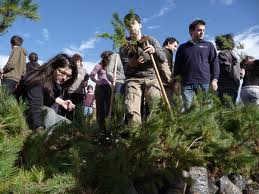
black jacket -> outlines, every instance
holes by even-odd
[[[218,82],[219,90],[222,88],[233,88],[238,89],[240,84],[240,63],[239,63],[237,58],[233,52],[234,51],[228,50],[223,50],[218,53],[219,62],[220,66],[220,72]]]
[[[259,60],[255,60],[254,64],[253,65],[249,65],[241,66],[245,68],[245,75],[243,81],[243,85],[241,86],[245,86],[254,85],[259,86]]]
[[[50,107],[54,107],[55,101],[57,97],[61,96],[62,92],[62,89],[60,85],[56,84],[54,86],[53,91],[53,95],[50,95],[50,93],[44,90],[42,85],[40,84],[33,86],[31,86],[26,83],[22,81],[20,83],[21,91],[21,95],[24,101],[26,101],[28,106],[25,112],[29,126],[33,129],[35,129],[41,126],[43,126],[42,119],[42,107],[45,106]]]

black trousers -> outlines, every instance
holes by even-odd
[[[100,130],[105,130],[105,119],[107,116],[109,112],[110,103],[111,93],[111,89],[110,85],[106,84],[108,85],[96,85],[95,91],[96,107],[96,116],[98,125]]]

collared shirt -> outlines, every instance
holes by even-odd
[[[176,56],[174,70],[174,75],[175,77],[180,75],[182,79],[182,84],[205,84],[210,83],[212,79],[218,79],[219,75],[219,64],[216,49],[212,43],[204,40],[201,40],[195,43],[193,41],[189,41],[181,45],[176,52]]]

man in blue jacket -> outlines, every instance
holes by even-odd
[[[202,20],[194,20],[189,26],[189,32],[191,36],[191,40],[181,45],[178,49],[176,55],[174,70],[175,84],[177,89],[180,82],[181,85],[185,111],[191,107],[193,99],[193,94],[198,92],[199,90],[204,91],[208,91],[211,85],[212,90],[216,91],[218,86],[217,82],[219,74],[219,66],[216,49],[212,43],[204,40],[205,31],[205,27],[206,23]]]

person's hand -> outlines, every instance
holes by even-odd
[[[71,111],[75,109],[75,104],[73,104],[71,100],[65,100],[63,104],[65,104],[63,106],[66,110]]]
[[[145,53],[154,54],[155,53],[155,49],[153,45],[149,45],[145,47],[144,50]]]
[[[218,80],[217,79],[213,79],[211,83],[211,87],[213,91],[216,91],[218,88]]]
[[[137,57],[139,58],[134,57],[130,58],[128,58],[128,63],[130,67],[134,67],[140,64],[143,64],[145,61],[143,57],[141,56]]]
[[[73,104],[71,100],[64,100],[59,97],[57,98],[56,98],[55,102],[60,105],[65,109],[69,111],[71,111],[75,109],[75,104]]]

